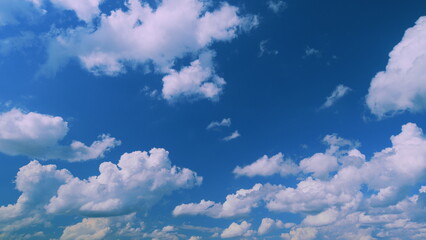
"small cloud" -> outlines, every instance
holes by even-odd
[[[236,131],[235,131],[230,135],[222,139],[225,141],[229,141],[237,138],[241,136],[238,131],[237,129]]]
[[[280,52],[278,50],[270,49],[268,49],[266,45],[268,41],[269,40],[262,40],[259,44],[259,52],[258,57],[262,57],[264,55],[276,55]]]
[[[274,0],[271,0],[267,2],[268,8],[272,11],[277,14],[278,13],[286,9],[287,9],[288,6],[286,2],[278,0],[272,1]]]
[[[318,49],[312,48],[308,46],[307,46],[305,50],[305,55],[303,56],[304,58],[312,56],[319,57],[321,56],[321,52]]]
[[[225,119],[221,119],[223,120],[219,122],[217,121],[211,122],[207,127],[208,130],[220,127],[230,127],[231,125],[231,119],[229,118],[223,118]]]
[[[341,84],[336,87],[336,88],[332,93],[330,96],[328,96],[325,102],[321,107],[320,109],[328,108],[335,104],[336,100],[337,101],[348,93],[348,92],[352,89],[348,87]]]

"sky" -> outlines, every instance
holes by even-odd
[[[399,240],[426,239],[426,137],[422,130],[426,128],[426,2],[421,0],[404,1],[274,0],[115,0],[0,0],[0,239],[80,239],[172,239],[271,239],[304,240],[327,239]]]

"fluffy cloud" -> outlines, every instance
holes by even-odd
[[[107,135],[101,135],[98,140],[87,146],[83,143],[78,141],[73,141],[69,146],[61,145],[58,142],[64,138],[68,131],[68,123],[64,121],[61,117],[56,117],[32,112],[26,113],[19,109],[14,109],[0,114],[0,152],[13,156],[18,155],[22,155],[43,160],[52,159],[63,159],[71,162],[82,161],[103,157],[105,152],[120,144],[120,141]]]
[[[245,221],[244,221],[240,223],[242,224],[238,224],[234,222],[227,228],[224,230],[220,236],[222,237],[220,238],[229,238],[245,236],[250,236],[254,234],[254,230],[250,230],[251,224]]]
[[[202,178],[197,176],[193,171],[173,166],[168,158],[168,152],[163,149],[153,149],[149,152],[136,152],[123,154],[117,165],[106,161],[100,165],[100,174],[83,180],[78,179],[65,169],[58,170],[55,165],[42,165],[37,161],[33,161],[20,169],[16,178],[16,189],[22,192],[16,203],[0,207],[0,232],[12,233],[24,228],[41,224],[48,224],[48,220],[62,213],[71,215],[96,216],[111,216],[124,215],[139,210],[144,210],[156,203],[159,199],[175,190],[192,187],[201,184]],[[80,239],[93,239],[96,235],[100,238],[111,231],[122,236],[129,236],[139,233],[140,223],[137,227],[130,221],[135,215],[129,215],[122,218],[107,218],[85,219],[81,222],[65,229],[62,239],[76,239],[76,234],[81,235]],[[122,227],[117,229],[118,224]]]
[[[350,90],[351,92],[351,88],[348,87],[341,84],[337,86],[330,96],[327,97],[325,102],[324,103],[321,107],[322,108],[328,108],[332,106],[340,99],[346,95]]]
[[[126,214],[141,209],[147,209],[159,200],[159,199],[175,190],[183,188],[189,188],[201,184],[202,178],[197,176],[195,172],[185,168],[182,169],[172,165],[168,157],[168,152],[163,149],[152,149],[149,153],[139,151],[123,154],[118,163],[104,162],[99,167],[100,175],[91,177],[86,180],[82,180],[75,178],[60,186],[55,197],[52,198],[46,208],[49,213],[73,213],[88,216],[110,216]]]
[[[290,159],[284,160],[284,157],[282,153],[279,153],[269,158],[270,157],[266,156],[266,155],[249,165],[242,167],[238,166],[234,169],[233,173],[239,176],[246,176],[250,177],[259,176],[270,176],[275,174],[279,174],[282,176],[292,175],[296,174],[300,171],[298,166]]]
[[[212,60],[214,53],[210,51],[200,55],[198,59],[192,62],[190,66],[185,67],[178,72],[172,69],[171,69],[169,74],[163,77],[163,85],[162,94],[165,99],[170,100],[181,96],[194,97],[200,97],[210,99],[215,99],[220,94],[225,83],[224,79],[216,75],[214,72]]]
[[[274,192],[282,186],[273,186],[269,184],[261,185],[263,184],[257,184],[250,189],[242,189],[238,190],[235,194],[231,194],[226,197],[226,201],[222,204],[223,203],[216,203],[212,201],[207,201],[203,200],[199,203],[182,204],[176,207],[173,211],[173,215],[177,216],[182,215],[206,215],[215,218],[221,218],[232,217],[247,214],[251,212],[252,208],[258,207],[260,202],[264,199],[268,198],[269,194]]]
[[[50,43],[49,59],[41,72],[47,73],[55,72],[60,65],[64,64],[65,59],[75,57],[79,59],[83,67],[94,74],[115,75],[125,72],[127,67],[143,64],[153,64],[157,72],[167,74],[164,78],[163,95],[167,100],[179,95],[196,95],[212,99],[220,93],[225,81],[215,74],[212,62],[212,53],[207,50],[214,41],[228,41],[236,37],[239,32],[249,29],[257,24],[256,18],[251,16],[239,16],[239,9],[226,3],[222,3],[219,8],[209,11],[211,5],[209,1],[192,0],[164,0],[154,9],[147,3],[142,3],[137,0],[128,0],[126,4],[127,10],[118,9],[113,11],[108,15],[102,14],[100,18],[99,26],[93,29],[79,27],[60,34]],[[183,68],[179,71],[172,69],[175,60],[190,55],[200,56],[188,66]]]
[[[104,0],[50,0],[52,4],[58,8],[64,9],[67,10],[71,10],[75,12],[78,18],[89,23],[96,15],[97,17],[100,13],[99,7],[100,3]]]
[[[426,42],[422,40],[426,37],[426,17],[419,18],[414,27],[407,29],[402,40],[392,50],[389,55],[389,60],[385,71],[379,72],[372,80],[366,100],[368,106],[373,114],[377,115],[379,118],[402,111],[409,111],[416,112],[426,109]]]
[[[270,218],[263,218],[257,232],[259,236],[260,235],[264,235],[274,229],[279,229],[283,228],[292,227],[292,224],[286,223],[288,224],[284,224],[282,221],[278,220],[274,220]]]
[[[231,119],[229,118],[223,118],[225,119],[221,119],[223,120],[219,122],[215,121],[210,123],[207,127],[208,131],[210,129],[212,129],[220,127],[230,127],[231,125]]]
[[[332,171],[321,172],[317,162],[305,162],[306,167],[312,165],[315,171],[305,171],[308,175],[303,178],[299,178],[296,187],[287,187],[279,185],[257,184],[251,189],[241,189],[235,194],[228,195],[224,204],[204,200],[197,204],[185,204],[175,207],[174,215],[188,214],[192,215],[201,214],[216,218],[229,217],[250,213],[254,208],[264,206],[271,212],[287,212],[304,215],[304,220],[298,225],[293,227],[289,233],[285,233],[281,236],[286,239],[309,239],[324,238],[349,240],[354,239],[373,239],[377,237],[389,239],[419,239],[426,230],[426,224],[424,220],[426,201],[426,190],[422,183],[426,175],[426,138],[421,130],[416,124],[408,123],[403,125],[400,134],[391,137],[391,146],[375,153],[369,160],[356,148],[359,144],[340,138],[335,135],[327,135],[323,141],[329,146],[323,155],[333,157],[333,162],[338,166]],[[262,221],[258,234],[268,231],[277,222],[267,218]],[[410,196],[409,193],[417,189],[418,193]],[[226,204],[228,211],[223,211]]]
[[[76,240],[74,239],[83,240],[112,239],[127,237],[131,237],[132,239],[141,238],[143,235],[143,230],[144,226],[143,222],[138,222],[136,219],[135,214],[129,214],[131,215],[117,217],[105,218],[85,218],[80,222],[65,228],[59,240]]]

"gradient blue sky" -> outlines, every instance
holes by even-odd
[[[0,190],[0,239],[213,239],[217,238],[310,240],[317,239],[426,239],[426,138],[423,134],[426,124],[426,2],[419,0],[405,1],[271,0],[229,1],[173,0],[146,1],[142,0],[0,0]]]

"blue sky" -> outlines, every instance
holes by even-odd
[[[327,239],[424,239],[426,235],[426,138],[421,130],[426,128],[426,3],[420,0],[406,1],[315,1],[273,0],[269,1],[133,0],[0,0],[0,158],[0,239],[279,239],[302,240]]]

